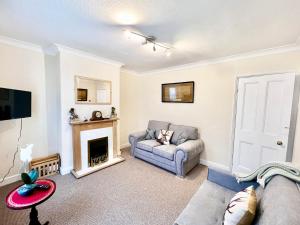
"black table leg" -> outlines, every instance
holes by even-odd
[[[34,205],[31,209],[30,216],[30,221],[29,225],[42,225],[39,221],[38,218],[38,212],[36,208],[35,207]],[[44,225],[48,225],[49,223],[49,221],[47,221]]]

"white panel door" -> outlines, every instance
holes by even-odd
[[[273,161],[286,161],[288,141],[292,108],[295,78],[295,74],[276,74],[270,75],[240,78],[238,85],[236,121],[234,145],[233,166],[233,172],[245,174],[254,170],[265,163]]]

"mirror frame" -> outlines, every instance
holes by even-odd
[[[74,77],[74,92],[75,100],[75,104],[79,104],[92,105],[111,105],[112,103],[112,81],[108,80],[97,79],[93,78],[87,77],[76,75]],[[94,81],[100,81],[109,83],[110,93],[110,97],[109,102],[105,103],[93,103],[87,102],[77,101],[77,79],[82,79]]]

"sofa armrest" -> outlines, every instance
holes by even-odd
[[[204,147],[202,140],[198,139],[196,140],[189,140],[181,144],[176,147],[175,157],[177,174],[178,176],[183,177],[185,176],[187,172],[191,170],[195,165],[199,164],[200,154],[202,151]]]
[[[136,132],[129,135],[129,141],[131,145],[132,143],[132,141],[139,141],[143,140],[146,134],[146,131],[138,131],[140,132]]]
[[[202,140],[198,139],[196,140],[189,140],[181,144],[176,147],[176,154],[180,151],[182,151],[184,155],[184,158],[185,160],[193,158],[202,152],[203,148],[203,144]]]
[[[144,139],[145,135],[146,135],[146,131],[139,131],[141,132],[137,132],[130,134],[128,138],[129,138],[129,142],[131,145],[131,154],[134,155],[133,153],[137,143],[138,142]]]

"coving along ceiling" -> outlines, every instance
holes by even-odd
[[[212,59],[281,46],[297,43],[300,33],[300,0],[254,0],[248,1],[236,0],[121,0],[15,0],[0,0],[0,35],[40,45],[44,47],[56,43],[95,54],[110,59],[124,63],[126,69],[142,72],[168,67]],[[153,52],[150,45],[142,46],[140,41],[129,39],[124,35],[124,29],[130,29],[148,35],[154,35],[158,42],[169,44],[173,46],[172,55],[168,57],[161,51]]]

